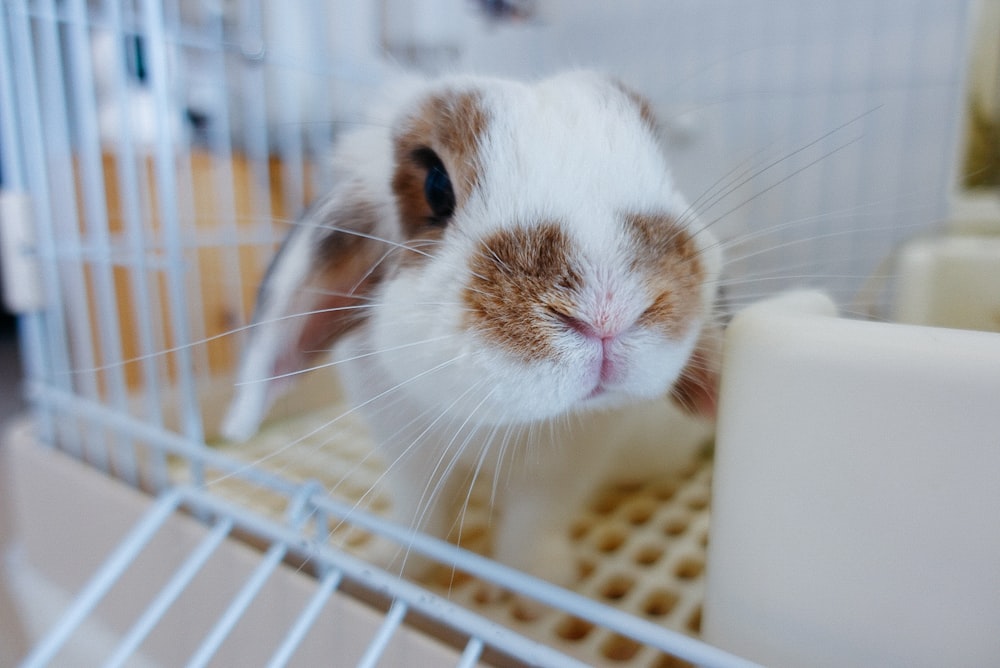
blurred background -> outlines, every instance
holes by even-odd
[[[729,274],[747,279],[730,290],[752,296],[789,284],[779,277],[823,276],[824,285],[846,301],[902,239],[929,230],[949,216],[962,159],[976,160],[958,134],[976,132],[985,152],[969,168],[969,186],[995,185],[996,37],[995,1],[976,5],[938,0],[816,2],[792,0],[623,1],[612,5],[594,0],[439,0],[323,1],[240,3],[187,0],[166,7],[193,44],[167,52],[178,76],[171,83],[179,134],[201,143],[252,152],[302,150],[318,154],[341,131],[364,121],[369,94],[398,66],[432,74],[459,70],[533,78],[569,67],[594,67],[618,76],[650,98],[659,115],[678,182],[726,238],[740,241]],[[129,66],[141,85],[142,40],[117,55],[138,59]],[[196,44],[217,31],[225,50]],[[117,130],[114,111],[102,115],[104,132]],[[97,34],[95,64],[110,56]],[[970,78],[970,43],[979,40],[974,73]],[[300,204],[293,183],[287,195],[293,209]],[[103,90],[101,69],[96,70],[98,91]],[[324,180],[321,160],[314,178]]]

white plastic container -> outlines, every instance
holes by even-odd
[[[706,641],[770,666],[1000,666],[1000,334],[836,319],[831,302],[816,293],[799,294],[754,306],[735,318],[729,329],[721,404],[703,627]]]
[[[921,239],[909,244],[900,251],[893,319],[898,322],[963,328],[1000,332],[1000,237],[968,236]]]

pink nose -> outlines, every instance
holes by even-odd
[[[616,374],[618,366],[615,360],[616,356],[613,352],[612,347],[614,343],[625,328],[613,326],[606,322],[602,325],[596,325],[576,317],[570,316],[561,316],[562,320],[567,327],[586,338],[600,342],[602,347],[602,352],[600,370],[600,382],[604,383],[613,379]]]

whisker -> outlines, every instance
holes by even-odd
[[[322,229],[342,233],[361,238],[385,244],[397,249],[414,252],[427,257],[431,257],[429,254],[416,248],[404,242],[400,242],[357,230],[326,223],[316,223],[312,222],[307,219],[302,219],[295,224],[311,227],[317,229]]]
[[[376,351],[367,352],[321,364],[313,365],[309,367],[266,377],[233,383],[237,387],[273,381],[304,374],[317,370],[334,367],[349,362],[386,353],[424,345],[452,338],[457,335],[449,334],[381,349]]]
[[[425,370],[373,396],[360,403],[353,405],[347,410],[331,420],[300,437],[252,463],[210,481],[205,484],[214,484],[250,469],[254,465],[266,462],[316,434],[369,405],[417,380],[452,364],[463,358],[465,354],[461,354]]]
[[[441,467],[458,438],[482,405],[492,396],[493,390],[490,390],[476,406],[471,410],[462,424],[454,432],[454,436],[442,449],[441,455],[435,464],[428,479],[427,485],[418,505],[421,510],[413,523],[414,531],[418,530],[435,503],[440,501],[439,496],[446,487],[465,450],[474,437],[476,430],[467,436],[451,457],[442,471]],[[486,384],[484,379],[468,388],[449,408],[454,407],[462,399],[473,391]],[[405,555],[409,555],[409,547]]]
[[[707,204],[704,208],[700,207],[708,198],[715,202],[716,196],[720,194],[723,198],[761,173],[753,164],[753,159],[763,152],[763,148],[729,170],[715,181],[690,203],[684,213],[679,217],[678,222],[681,227],[697,215],[699,211],[711,208],[712,204]]]
[[[720,196],[713,199],[714,200],[701,211],[707,210],[738,189],[782,163],[788,161],[881,109],[883,105],[878,105],[854,117],[785,155],[763,166],[730,187]],[[861,137],[857,137],[849,142],[836,148],[794,171],[789,175],[727,212],[708,225],[709,227],[717,221],[742,207],[747,203],[769,191],[805,170],[858,141]]]
[[[98,366],[72,369],[67,373],[74,374],[80,374],[100,372],[114,369],[182,351],[186,349],[203,345],[259,327],[297,318],[334,312],[360,310],[373,308],[375,304],[360,304],[325,308],[288,314],[265,320],[252,322],[229,330],[180,345],[167,348],[161,350]]]
[[[858,136],[843,144],[834,148],[803,166],[796,169],[786,176],[771,184],[741,202],[720,215],[714,218],[705,225],[704,229],[708,229],[731,214],[799,175],[819,163],[827,159],[841,151],[860,141],[864,137]]]

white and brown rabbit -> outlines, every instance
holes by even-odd
[[[494,556],[501,561],[563,584],[570,579],[568,523],[598,482],[621,475],[653,475],[687,462],[710,431],[710,421],[689,416],[713,413],[719,332],[710,320],[721,259],[716,240],[699,223],[672,181],[648,103],[614,80],[591,72],[573,72],[531,83],[473,77],[408,80],[390,91],[372,123],[344,137],[334,158],[338,184],[294,228],[267,273],[240,375],[241,384],[223,428],[235,440],[252,436],[290,373],[315,365],[332,349],[352,403],[363,414],[387,463],[394,520],[439,536],[446,535],[475,475],[491,477],[494,487]]]

